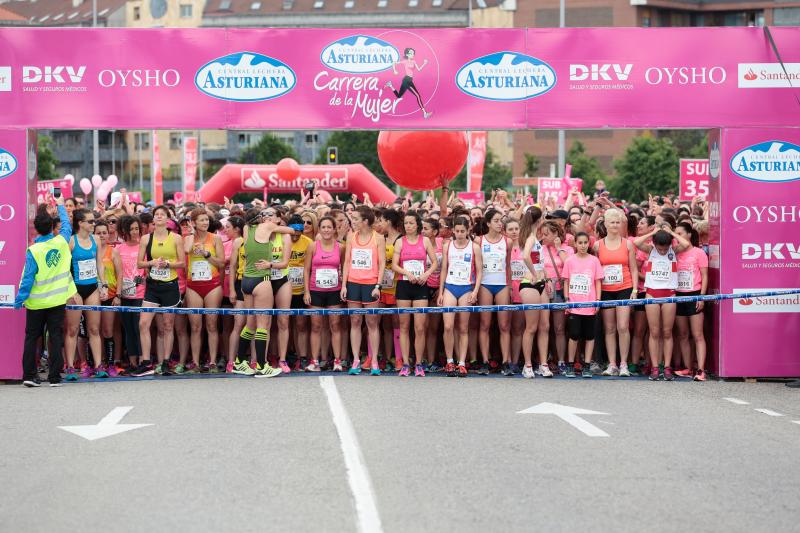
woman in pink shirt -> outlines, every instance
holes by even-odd
[[[564,229],[558,224],[552,221],[546,221],[541,228],[542,260],[547,280],[546,291],[552,303],[564,303],[564,291],[561,281],[564,262],[574,253],[573,249],[564,242],[565,236]],[[566,350],[565,321],[564,311],[555,310],[541,312],[545,315],[549,315],[553,330],[558,361],[558,371],[562,374],[566,374],[565,354]],[[550,377],[546,359],[548,350],[549,328],[544,328],[540,326],[538,334],[539,338],[539,355],[540,361],[539,372],[546,377]]]
[[[674,372],[679,377],[692,377],[691,364],[691,349],[689,341],[689,331],[694,340],[697,360],[697,370],[694,376],[694,380],[705,381],[706,342],[704,336],[704,301],[678,303],[676,313],[676,323],[678,330],[678,341],[685,369]],[[699,234],[688,222],[683,222],[677,225],[676,234],[690,242],[692,246],[677,254],[678,282],[677,296],[689,296],[706,294],[708,282],[708,258],[704,251],[699,247]]]
[[[410,91],[415,97],[425,119],[429,118],[433,113],[426,110],[421,96],[413,81],[414,70],[421,71],[428,63],[427,58],[420,66],[415,60],[415,50],[407,47],[404,51],[404,59],[392,65],[393,74],[398,75],[397,66],[402,65],[405,74],[401,84],[400,90],[395,90],[391,80],[386,83],[386,87],[390,88],[393,92],[398,100],[402,99],[405,92]]]
[[[604,277],[604,271],[598,258],[588,254],[590,240],[588,234],[580,231],[575,238],[577,254],[569,257],[565,262],[562,273],[566,302],[575,303],[597,301],[601,290],[601,282]],[[585,344],[584,360],[582,377],[591,379],[592,375],[590,368],[594,345],[596,313],[598,308],[591,307],[568,309],[567,327],[569,339],[568,350],[568,358],[569,362],[564,376],[571,378],[575,378],[574,364],[579,340],[583,340]]]

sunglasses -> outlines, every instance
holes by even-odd
[[[262,215],[268,217],[272,217],[276,215],[276,213],[274,212],[266,212]]]
[[[117,224],[118,221],[115,219],[109,219],[108,222],[110,224]]]
[[[306,220],[303,221],[305,225],[313,225],[312,221]]]
[[[91,220],[84,220],[83,222],[94,225],[97,222],[93,219]]]

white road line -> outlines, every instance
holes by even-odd
[[[798,421],[791,421],[794,423],[800,425],[800,420],[796,420]]]
[[[774,417],[779,417],[786,416],[782,414],[768,409],[758,408],[760,409],[755,409],[755,411]]]
[[[358,529],[363,533],[379,533],[383,531],[372,486],[367,468],[351,421],[344,406],[332,376],[321,376],[319,380],[322,388],[326,394],[327,400],[338,435],[345,462],[350,488],[354,498],[358,521]]]
[[[724,398],[722,399],[738,405],[749,405],[749,402],[744,401],[736,398]]]

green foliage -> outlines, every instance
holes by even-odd
[[[242,152],[239,161],[240,163],[257,164],[274,164],[284,158],[289,157],[299,161],[299,158],[293,147],[282,141],[272,134],[266,134],[260,138],[258,143],[248,148]]]
[[[59,163],[56,158],[51,148],[52,144],[52,140],[46,136],[39,136],[38,141],[37,166],[38,180],[54,180],[60,177],[56,171],[56,167]]]
[[[326,145],[321,148],[315,164],[325,164],[327,160],[327,148],[334,146],[338,148],[338,158],[339,164],[362,164],[391,189],[394,190],[395,185],[385,173],[378,158],[377,147],[378,131],[335,131],[328,139]]]
[[[525,161],[524,174],[530,177],[536,177],[540,166],[540,160],[536,155],[525,152],[524,155]]]
[[[658,132],[658,138],[671,140],[678,154],[679,158],[708,158],[707,134],[707,130],[663,130]]]
[[[617,175],[608,185],[610,190],[615,197],[638,202],[648,199],[648,194],[661,195],[669,191],[677,191],[679,174],[678,154],[670,139],[641,136],[634,139],[623,156],[614,163]]]
[[[566,155],[566,163],[572,165],[571,177],[583,179],[583,192],[588,194],[594,191],[594,186],[597,180],[608,180],[607,176],[603,171],[597,159],[588,155],[585,146],[581,141],[575,140]]]
[[[487,145],[482,184],[482,189],[485,193],[487,200],[491,195],[491,191],[498,188],[503,189],[508,189],[511,184],[512,172],[510,167],[500,163],[488,144]],[[457,176],[450,184],[450,188],[456,191],[466,191],[466,175],[467,171],[466,165]]]

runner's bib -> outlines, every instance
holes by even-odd
[[[304,267],[299,267],[295,266],[293,267],[289,267],[289,281],[293,287],[304,287]]]
[[[270,279],[272,280],[276,280],[284,278],[285,274],[284,275],[285,270],[283,269],[278,269],[272,268],[270,274]]]
[[[458,284],[470,284],[471,265],[461,262],[449,265],[448,272],[449,277]]]
[[[404,263],[404,269],[410,274],[416,277],[420,277],[424,272],[424,263],[420,260],[405,260]]]
[[[511,262],[512,276],[512,281],[519,281],[523,279],[528,271],[528,269],[524,261],[520,260],[514,260]]]
[[[315,271],[315,283],[317,288],[324,289],[332,289],[338,287],[338,270],[330,268],[320,268]]]
[[[678,279],[678,286],[677,290],[683,292],[688,292],[693,290],[694,284],[694,271],[678,271],[677,275]]]
[[[589,275],[577,273],[571,276],[569,280],[569,294],[588,296],[590,293],[590,286],[591,280]]]
[[[87,259],[85,260],[79,260],[77,264],[78,264],[78,279],[81,281],[97,278],[97,264],[95,259]]]
[[[192,281],[209,281],[212,279],[212,275],[211,266],[209,262],[204,260],[196,260],[192,262],[191,277]]]
[[[389,269],[384,269],[383,276],[382,280],[380,285],[382,289],[391,289],[394,285],[394,278],[395,274],[393,270]]]
[[[650,271],[651,279],[658,282],[669,282],[672,275],[672,264],[670,261],[660,260],[656,260],[651,262],[651,269]]]
[[[135,298],[136,292],[136,284],[134,280],[123,278],[122,285],[121,296],[125,298]]]
[[[604,276],[603,283],[607,285],[612,285],[621,284],[623,281],[623,266],[620,264],[613,264],[604,266],[603,271]]]
[[[357,248],[351,250],[351,268],[357,270],[369,270],[372,268],[373,260],[373,249]]]
[[[162,281],[168,281],[170,274],[170,269],[167,267],[159,267],[155,266],[150,268],[150,276],[153,280]]]
[[[486,253],[483,257],[483,268],[486,273],[499,273],[504,271],[504,263],[502,255],[498,253]]]

